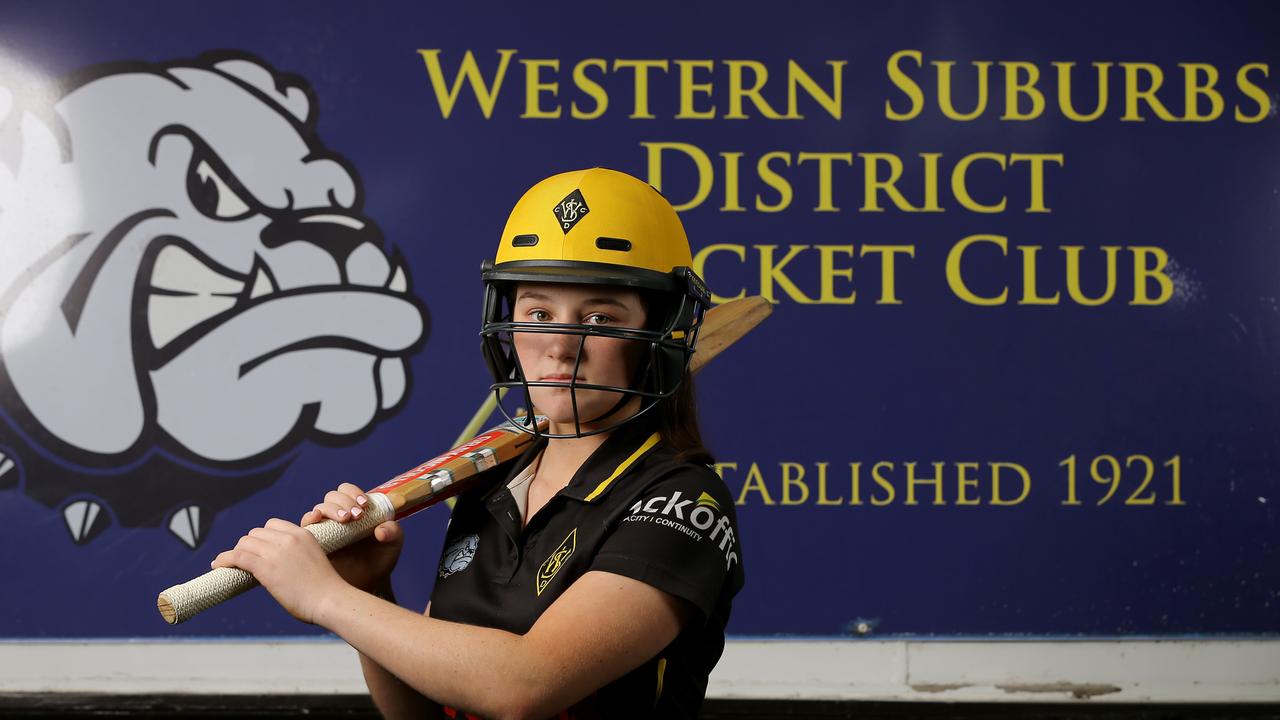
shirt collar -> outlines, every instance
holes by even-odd
[[[625,473],[637,464],[639,460],[660,444],[656,418],[647,414],[624,424],[612,433],[585,461],[561,493],[575,499],[588,502],[599,502]]]

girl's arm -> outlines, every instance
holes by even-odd
[[[337,634],[375,664],[435,702],[498,718],[540,718],[556,713],[651,658],[674,640],[692,612],[677,598],[640,581],[606,572],[590,571],[573,583],[542,615],[526,635],[439,620],[415,613],[349,585],[335,570],[311,534],[287,521],[274,519],[242,538],[235,548],[218,556],[214,565],[235,565],[252,573],[286,610],[302,621],[319,624]],[[407,697],[375,674],[380,693],[390,692],[398,713]]]
[[[363,653],[358,653],[363,675],[373,701],[382,717],[392,720],[408,718],[439,717],[439,705],[417,691]],[[380,593],[379,596],[390,600],[390,588],[388,582],[385,593]],[[430,615],[430,602],[423,614]]]
[[[339,635],[368,658],[421,693],[441,703],[496,718],[540,718],[552,715],[652,658],[677,637],[686,611],[681,600],[639,581],[605,572],[588,572],[567,589],[524,636],[421,616],[352,588],[329,595],[317,611],[316,622]]]

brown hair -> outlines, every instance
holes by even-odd
[[[659,434],[666,444],[675,449],[677,462],[708,464],[715,462],[710,452],[704,445],[698,420],[696,393],[692,376],[686,363],[686,373],[681,383],[671,395],[659,401],[651,412],[656,415]],[[676,311],[672,299],[668,296],[647,290],[640,290],[640,298],[646,314],[645,328],[651,330],[662,330],[669,319],[669,314]]]
[[[695,390],[692,376],[687,374],[682,383],[670,397],[663,399],[653,411],[658,414],[658,431],[665,442],[677,452],[677,461],[701,464],[709,464],[714,462],[712,455],[703,443],[698,421]]]

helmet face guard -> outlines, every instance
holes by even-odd
[[[655,188],[627,174],[602,168],[559,173],[536,184],[523,195],[508,218],[494,261],[482,265],[485,294],[481,349],[495,381],[491,388],[505,417],[531,433],[551,437],[579,437],[608,431],[649,410],[676,392],[685,376],[710,294],[695,271],[688,241],[676,211]],[[646,328],[627,328],[605,325],[515,322],[513,310],[516,283],[599,285],[638,291],[646,301]],[[572,382],[530,381],[516,354],[515,340],[522,333],[557,333],[578,337]],[[607,338],[636,343],[640,362],[628,387],[581,383],[576,381],[588,338]],[[575,432],[550,434],[512,419],[515,414],[502,404],[503,389],[519,389],[512,402],[523,403],[531,416],[535,411],[531,387],[569,388]],[[618,403],[598,417],[581,417],[579,391],[617,393]],[[608,422],[638,396],[641,405],[636,413]]]
[[[592,269],[579,267],[541,268],[486,267],[483,274],[486,285],[481,349],[495,381],[490,387],[500,412],[518,428],[535,435],[551,438],[582,437],[610,431],[652,409],[662,400],[674,394],[684,380],[709,298],[703,285],[693,272],[684,267],[662,278],[663,290],[656,290],[646,278],[619,278],[617,272],[587,276],[574,272]],[[514,322],[512,303],[515,282],[567,282],[601,284],[642,290],[650,316],[646,329],[568,323]],[[566,334],[578,337],[573,372],[569,382],[529,380],[514,348],[517,334]],[[640,363],[629,387],[578,382],[577,377],[586,341],[593,337],[626,341],[641,346]],[[541,431],[528,419],[536,412],[530,387],[569,389],[573,415],[573,432],[553,433]],[[581,417],[577,393],[580,389],[616,393],[619,401],[599,417]],[[504,390],[517,389],[515,403],[522,403],[527,410],[522,421],[518,413],[504,401]],[[605,423],[633,399],[639,397],[641,406],[630,415]],[[672,285],[683,284],[682,292],[675,292]]]

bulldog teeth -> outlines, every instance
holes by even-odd
[[[110,524],[109,518],[101,512],[103,507],[95,501],[89,500],[79,500],[71,503],[64,508],[63,515],[65,522],[74,542],[78,545],[86,543],[95,537]]]
[[[403,266],[397,265],[391,276],[387,287],[393,291],[402,293],[407,292],[407,278]]]
[[[190,548],[194,549],[203,541],[202,527],[200,521],[200,507],[196,505],[189,505],[178,510],[171,516],[168,526],[170,532]]]
[[[210,318],[231,309],[247,283],[219,271],[179,245],[169,245],[162,249],[156,259],[150,280],[151,289],[147,309],[147,321],[153,347],[162,348],[189,329]]]
[[[255,269],[254,275],[251,280],[251,290],[248,299],[253,300],[265,296],[277,291],[277,289],[266,271],[264,270],[262,265],[258,265]]]

